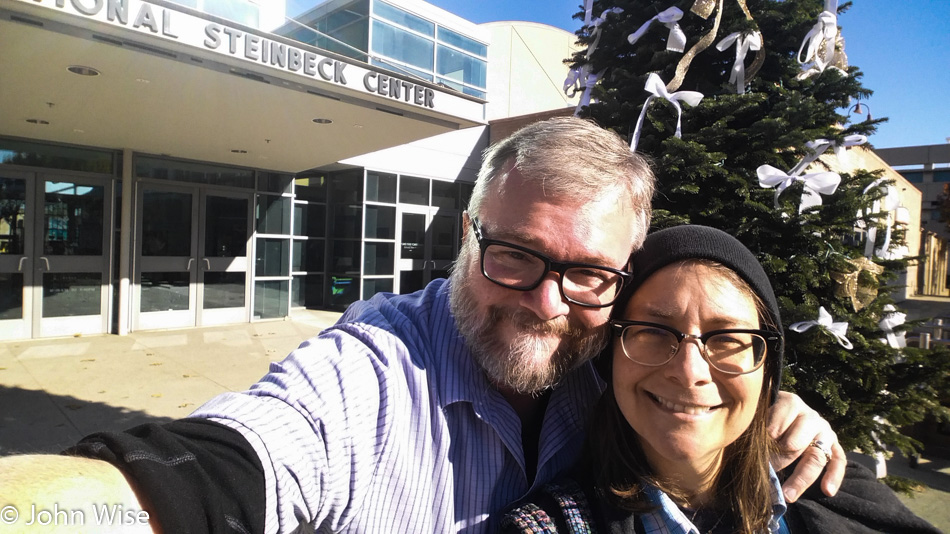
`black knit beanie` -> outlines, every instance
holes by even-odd
[[[682,225],[658,231],[647,236],[642,248],[631,257],[633,278],[623,291],[613,311],[613,318],[620,318],[623,314],[631,296],[651,275],[665,266],[687,259],[705,259],[720,263],[738,274],[764,302],[768,318],[759,318],[764,328],[767,323],[773,324],[777,333],[783,332],[780,314],[776,298],[769,279],[755,256],[736,238],[718,229],[699,225]],[[784,360],[784,339],[774,344],[770,344],[766,365],[766,380],[771,380],[772,393],[771,398],[774,403],[781,381],[781,376]]]

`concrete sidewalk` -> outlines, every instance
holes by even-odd
[[[143,422],[168,420],[186,416],[207,400],[221,392],[246,389],[266,373],[270,362],[282,359],[303,341],[315,335],[338,319],[340,313],[309,311],[297,312],[291,319],[179,330],[138,332],[125,336],[110,335],[11,342],[0,345],[0,455],[22,452],[48,452],[57,451],[90,433],[103,430],[120,430]]]
[[[227,326],[133,333],[127,336],[111,335],[11,342],[0,345],[0,455],[30,452],[56,452],[92,432],[124,429],[145,422],[159,422],[184,417],[219,392],[245,389],[266,373],[270,362],[280,360],[300,344],[337,320],[339,313],[302,310],[289,319]],[[898,456],[888,462],[888,473],[917,480],[926,488],[914,497],[900,496],[911,509],[945,531],[950,532],[950,459],[924,455],[916,469],[911,469],[906,461]],[[914,303],[916,317],[950,315],[950,298],[931,303]],[[867,464],[873,462],[867,457],[853,455]]]

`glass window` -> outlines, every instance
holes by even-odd
[[[141,251],[142,256],[192,256],[192,197],[191,193],[146,190],[143,194],[142,228]]]
[[[432,182],[432,205],[437,207],[455,209],[459,208],[458,188],[455,183],[445,182],[434,180]]]
[[[323,296],[324,274],[317,275],[295,276],[292,281],[292,306],[296,307],[319,308],[323,308]]]
[[[203,11],[207,13],[231,20],[256,29],[259,25],[259,8],[251,3],[243,0],[203,0]]]
[[[367,300],[377,293],[384,292],[392,293],[394,281],[393,278],[380,278],[376,279],[364,279],[363,284],[363,299]]]
[[[24,254],[24,234],[26,211],[26,181],[21,179],[0,178],[0,254],[20,255]]]
[[[204,256],[209,257],[243,257],[247,255],[248,227],[248,200],[244,198],[233,198],[208,195],[206,199],[206,212],[205,247]]]
[[[100,186],[89,186],[67,182],[49,182],[45,182],[44,230],[44,253],[54,255],[102,255],[103,249],[104,188]]]
[[[486,45],[464,36],[445,27],[438,26],[438,40],[458,48],[479,56],[486,57],[488,49]]]
[[[134,170],[137,177],[196,183],[204,184],[253,189],[255,183],[254,170],[180,161],[144,156],[135,156],[134,161]]]
[[[402,203],[406,203],[427,206],[429,205],[429,184],[430,180],[422,178],[404,176],[401,178],[399,200]]]
[[[361,242],[354,240],[335,240],[332,244],[332,254],[329,260],[329,270],[337,273],[348,274],[359,274],[360,270],[361,250]]]
[[[245,307],[245,290],[246,272],[204,272],[203,295],[203,308],[208,309],[233,308]]]
[[[0,320],[7,319],[19,319],[23,317],[23,275],[19,273],[0,273]]]
[[[140,312],[146,312],[180,310],[189,310],[189,292],[190,272],[142,272],[141,277],[141,295]]]
[[[923,183],[923,172],[918,172],[903,171],[900,173],[906,179],[910,182],[915,183]]]
[[[360,276],[338,276],[330,276],[329,294],[327,298],[326,306],[330,309],[343,310],[352,303],[359,299]]]
[[[408,67],[404,65],[400,65],[393,62],[383,60],[374,58],[370,63],[375,66],[384,68],[396,73],[415,76],[422,80],[433,81],[433,76],[430,72],[426,72]]]
[[[486,79],[487,65],[485,61],[441,45],[438,47],[437,74],[441,75],[453,80],[482,88],[486,88]]]
[[[366,242],[364,249],[364,275],[390,275],[394,274],[394,256],[395,244],[383,242]]]
[[[431,22],[389,4],[376,0],[373,5],[373,11],[375,15],[415,31],[429,36],[433,36],[435,31],[435,25]]]
[[[305,200],[319,202],[326,202],[327,188],[327,180],[326,176],[320,175],[321,176],[303,177],[299,177],[294,180],[295,184],[295,196],[297,200]]]
[[[395,239],[396,207],[384,206],[366,205],[365,237],[371,239]]]
[[[314,240],[294,240],[293,245],[293,263],[292,270],[296,272],[319,272],[324,271],[324,247],[325,243],[321,238]]]
[[[318,237],[325,237],[326,229],[326,206],[321,204],[308,204],[294,203],[294,230],[293,235],[297,236]]]
[[[427,71],[432,71],[434,66],[434,42],[396,27],[373,19],[372,36],[372,51],[376,54],[383,55]]]
[[[944,170],[934,171],[933,176],[933,182],[950,182],[950,171]]]
[[[331,227],[328,235],[337,238],[362,239],[362,209],[358,206],[349,206],[331,205]]]
[[[288,197],[282,197],[262,194],[257,196],[257,211],[256,215],[257,229],[258,233],[275,234],[290,234],[290,219],[291,199]]]
[[[330,179],[330,201],[336,204],[362,204],[363,200],[363,175],[362,171],[357,171],[353,172],[345,172],[332,175]]]
[[[368,171],[366,177],[366,200],[370,201],[388,203],[396,203],[396,175],[393,174]]]
[[[108,151],[96,150],[74,147],[61,146],[14,140],[0,139],[0,165],[7,164],[101,173],[114,175],[118,174],[117,153]]]
[[[267,276],[289,276],[289,250],[290,246],[289,239],[258,238],[257,242],[256,259],[256,267],[255,274],[260,277]]]
[[[263,191],[277,193],[291,193],[291,184],[294,180],[293,176],[270,172],[260,172],[258,178],[258,190]]]
[[[255,284],[255,296],[254,313],[255,319],[285,317],[288,313],[289,281],[257,281]]]

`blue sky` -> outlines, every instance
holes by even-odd
[[[889,122],[882,124],[869,141],[878,148],[946,143],[950,133],[950,60],[950,0],[854,0],[852,8],[838,19],[845,41],[849,64],[858,66],[864,74],[863,85],[875,92],[867,102],[873,117],[889,117]],[[549,24],[573,32],[580,27],[581,22],[571,18],[583,0],[426,0],[437,6],[476,23],[500,20],[522,20]]]

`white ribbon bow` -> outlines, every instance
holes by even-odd
[[[879,323],[879,326],[886,335],[886,343],[893,348],[898,349],[906,347],[905,331],[895,332],[894,328],[904,324],[906,319],[906,314],[898,311],[893,305],[889,304],[884,306],[883,310],[885,314],[883,318]]]
[[[635,151],[640,138],[640,134],[647,110],[649,105],[654,98],[659,97],[666,99],[674,106],[678,113],[677,124],[675,134],[676,138],[681,138],[681,127],[682,109],[679,102],[683,102],[693,106],[697,106],[703,98],[704,94],[693,91],[682,91],[671,93],[668,92],[665,85],[657,73],[651,73],[648,77],[647,81],[645,85],[645,90],[653,94],[648,97],[644,104],[636,125],[631,141],[631,151]]]
[[[637,31],[628,36],[628,40],[629,44],[633,45],[643,36],[654,21],[658,21],[664,24],[670,31],[668,36],[666,50],[683,53],[685,49],[686,37],[678,22],[683,17],[683,13],[678,7],[671,7],[657,15],[640,26]]]
[[[802,67],[803,75],[824,71],[833,61],[837,34],[837,19],[835,13],[825,10],[819,16],[817,22],[806,35],[796,57]],[[802,56],[802,50],[807,51],[803,60]]]
[[[852,344],[845,336],[848,326],[848,322],[833,322],[832,316],[826,311],[824,307],[820,307],[818,319],[814,321],[806,321],[795,323],[789,326],[790,330],[801,333],[808,330],[813,326],[819,326],[832,335],[843,348],[850,350],[854,347]]]
[[[715,47],[720,51],[724,51],[735,43],[736,47],[736,58],[730,76],[729,83],[735,84],[737,94],[742,94],[745,90],[745,58],[750,50],[760,51],[762,44],[761,35],[758,31],[745,35],[738,32],[734,32],[720,41]]]
[[[879,178],[870,184],[864,189],[863,194],[867,194],[875,188],[884,187],[885,195],[882,199],[878,199],[873,202],[868,214],[873,215],[882,212],[886,214],[886,222],[885,239],[881,246],[875,250],[874,246],[876,241],[877,226],[871,226],[867,231],[867,236],[864,253],[865,257],[870,258],[874,255],[884,259],[900,259],[904,255],[900,253],[891,253],[890,245],[894,215],[893,211],[900,206],[900,198],[896,188],[889,184],[885,185],[886,178]],[[859,210],[858,215],[860,227],[864,227],[864,213]]]
[[[623,12],[622,8],[616,7],[604,11],[601,16],[586,24],[594,28],[593,33],[594,39],[588,47],[585,57],[588,62],[580,68],[571,68],[563,86],[565,94],[572,98],[583,88],[584,91],[575,110],[574,116],[578,116],[583,107],[589,105],[593,88],[602,76],[604,71],[595,74],[591,73],[589,60],[599,43],[602,33],[601,25],[605,22],[608,14],[619,14]],[[588,11],[593,4],[588,3]]]
[[[774,200],[775,207],[780,208],[778,198],[782,192],[796,181],[801,181],[804,185],[799,213],[808,208],[821,205],[822,201],[819,194],[830,195],[835,192],[841,180],[838,174],[831,172],[820,172],[801,175],[787,174],[771,165],[761,165],[757,170],[760,186],[764,188],[777,187]]]
[[[840,145],[833,140],[823,139],[819,139],[807,142],[805,146],[808,151],[807,155],[794,167],[788,173],[793,175],[798,174],[830,148],[834,150],[836,157],[843,163],[846,156],[845,148],[860,145],[867,143],[867,136],[856,134],[845,136]]]

